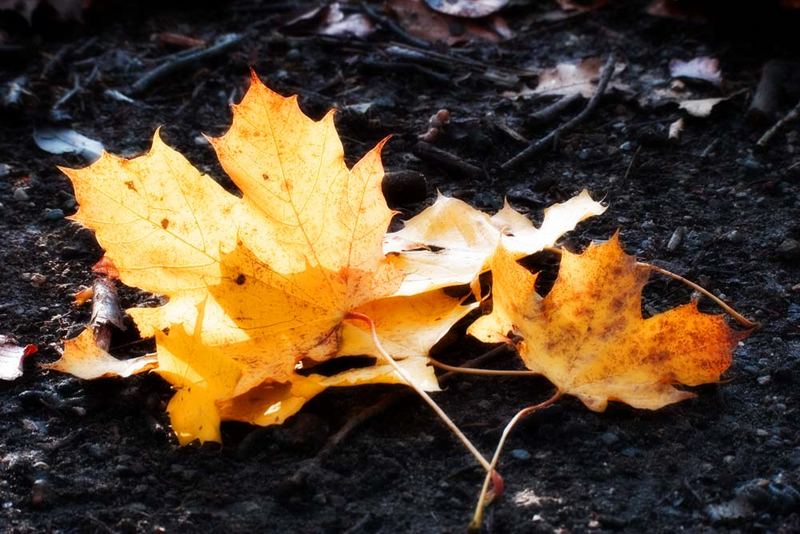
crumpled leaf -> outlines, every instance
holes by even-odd
[[[424,338],[406,344],[405,356],[423,358],[442,333],[471,309],[441,292],[418,296],[426,306],[395,300],[396,310],[379,303],[395,295],[405,276],[395,257],[383,254],[383,240],[392,215],[381,193],[383,170],[380,158],[381,142],[350,170],[345,164],[342,145],[334,126],[332,112],[317,122],[302,114],[295,97],[284,98],[268,89],[254,76],[246,96],[233,110],[233,124],[226,134],[211,141],[222,166],[242,193],[242,198],[228,193],[155,135],[150,152],[129,160],[104,153],[96,163],[84,169],[63,169],[73,183],[80,208],[72,219],[94,230],[109,263],[115,267],[122,282],[169,298],[163,307],[128,309],[143,336],[155,336],[158,362],[155,370],[177,388],[169,412],[180,441],[219,439],[219,421],[230,418],[271,425],[294,413],[307,399],[336,382],[334,378],[316,381],[295,372],[301,361],[305,367],[340,355],[340,347],[356,346],[346,336],[362,337],[359,326],[348,325],[347,314],[367,306],[386,339],[414,338],[416,326],[428,320],[433,309],[441,313],[439,330],[424,332]],[[377,373],[346,374],[339,378],[355,383],[399,381],[399,377],[384,369]],[[432,368],[415,365],[415,382],[435,385]],[[91,348],[99,366],[110,362]]]
[[[440,194],[434,204],[406,222],[402,230],[387,235],[384,247],[385,252],[398,253],[397,264],[407,274],[396,295],[410,295],[453,285],[472,284],[481,273],[489,269],[491,259],[501,238],[506,248],[518,258],[538,252],[547,247],[555,245],[556,240],[586,218],[604,213],[606,207],[592,199],[585,189],[573,198],[545,209],[542,225],[537,228],[527,217],[513,209],[507,202],[502,210],[491,217],[466,203]]]
[[[23,372],[22,366],[24,358],[37,352],[37,346],[30,344],[23,346],[18,345],[14,339],[8,336],[0,335],[0,380],[14,380],[22,376]]]
[[[589,98],[593,95],[605,61],[599,57],[588,57],[577,61],[559,63],[555,67],[544,69],[540,72],[537,86],[532,89],[526,86],[520,91],[506,91],[503,96],[514,99],[544,96],[567,96],[580,95],[585,98]],[[612,78],[608,88],[628,91],[628,87]],[[614,77],[625,69],[625,63],[616,63]]]
[[[731,330],[723,316],[702,314],[694,302],[644,319],[641,313],[641,292],[649,276],[649,269],[625,254],[616,236],[606,243],[592,245],[581,255],[563,251],[558,277],[551,291],[542,299],[534,289],[537,276],[529,272],[515,261],[514,256],[501,248],[493,262],[493,312],[472,324],[468,332],[482,340],[492,342],[505,340],[509,331],[522,338],[515,346],[527,367],[544,375],[563,393],[576,396],[591,410],[604,411],[609,400],[617,400],[638,408],[655,409],[695,396],[690,392],[676,389],[674,384],[697,385],[717,381],[730,364],[734,348],[748,333]]]

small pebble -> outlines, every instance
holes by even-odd
[[[740,243],[744,241],[744,235],[740,232],[735,229],[725,234],[724,238],[729,242],[734,243]]]
[[[757,378],[757,383],[760,385],[767,385],[771,381],[771,377],[768,375],[762,375]]]
[[[531,454],[527,451],[523,449],[515,449],[510,452],[510,455],[517,460],[528,460],[531,458]]]
[[[763,429],[757,429],[755,433],[756,433],[757,436],[762,437],[766,437],[769,435],[768,431],[767,431]]]
[[[295,61],[299,60],[303,58],[303,55],[301,51],[297,48],[291,48],[286,54],[285,58],[291,61]]]
[[[59,208],[52,209],[48,208],[45,212],[45,219],[52,221],[60,220],[63,219],[65,215],[63,210]]]
[[[626,141],[619,146],[619,150],[624,151],[630,151],[633,147],[631,142],[630,141]]]
[[[13,196],[14,200],[19,201],[25,201],[29,200],[29,196],[24,188],[18,187],[19,188],[15,188],[13,192]]]
[[[4,163],[0,163],[0,177],[4,177],[8,175],[9,174],[11,170],[11,166],[9,165]]]
[[[618,435],[612,432],[605,432],[600,436],[600,440],[605,444],[610,446],[618,442],[619,438]]]
[[[666,247],[669,252],[673,252],[678,249],[683,241],[687,231],[685,227],[681,226],[675,229],[666,246]]]
[[[44,505],[50,492],[50,486],[46,479],[42,478],[34,480],[31,491],[31,504],[36,507]]]

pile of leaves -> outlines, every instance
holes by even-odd
[[[276,95],[254,75],[246,96],[233,109],[233,123],[227,134],[208,140],[242,196],[230,193],[162,141],[157,131],[150,152],[129,160],[106,153],[85,169],[62,169],[72,181],[80,208],[71,219],[93,230],[106,255],[100,262],[105,275],[164,298],[163,306],[127,309],[142,337],[155,339],[156,353],[125,360],[114,357],[95,323],[65,344],[62,358],[48,367],[86,379],[154,371],[176,389],[167,409],[179,443],[221,441],[220,423],[228,419],[260,425],[280,424],[327,387],[382,383],[408,383],[421,393],[439,390],[429,351],[456,323],[478,308],[490,311],[469,325],[468,333],[485,342],[512,344],[529,370],[546,376],[561,394],[575,395],[591,410],[602,411],[610,400],[652,410],[694,395],[675,386],[716,382],[731,363],[732,351],[747,332],[732,329],[721,315],[701,314],[695,302],[645,319],[641,313],[641,291],[653,269],[625,254],[616,236],[577,255],[555,246],[558,239],[585,218],[602,214],[606,208],[585,192],[547,209],[539,227],[508,205],[492,216],[445,195],[395,232],[387,233],[393,216],[381,192],[383,140],[349,169],[331,112],[316,122],[302,113],[295,98]],[[562,254],[558,278],[545,297],[536,292],[537,277],[517,261],[544,249]],[[373,356],[375,363],[327,376],[313,372],[316,364],[351,355]]]

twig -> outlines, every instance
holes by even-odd
[[[556,138],[570,130],[585,120],[598,104],[601,97],[605,92],[609,82],[615,70],[615,56],[612,52],[606,61],[599,81],[594,93],[584,109],[577,115],[570,120],[553,130],[545,136],[531,144],[522,151],[501,165],[502,170],[508,170],[524,162],[551,144]]]
[[[221,37],[212,45],[204,48],[192,49],[175,55],[163,63],[147,72],[131,85],[130,94],[136,96],[141,95],[165,78],[178,72],[192,67],[204,61],[218,57],[241,43],[248,36],[244,34],[226,34]]]
[[[765,132],[757,142],[758,147],[765,147],[776,134],[776,133],[787,125],[799,119],[800,119],[800,100],[784,117],[783,117],[774,124],[770,129]]]
[[[583,97],[577,93],[576,94],[565,96],[547,106],[538,110],[531,114],[531,118],[537,122],[544,123],[552,121],[557,116],[568,107]]]
[[[113,325],[121,330],[125,330],[124,315],[119,304],[117,292],[114,282],[106,278],[97,278],[93,284],[92,311],[90,323],[93,328],[96,345],[105,351],[109,351]]]
[[[422,47],[424,48],[430,46],[430,43],[422,39],[417,38],[409,34],[404,30],[395,22],[391,19],[380,14],[366,2],[363,1],[359,4],[368,17],[394,34],[402,40],[414,46]]]
[[[543,402],[520,410],[509,422],[504,429],[490,464],[490,469],[485,477],[473,518],[468,528],[469,532],[476,532],[480,531],[483,520],[483,512],[486,505],[493,498],[501,493],[496,487],[493,497],[486,499],[489,495],[489,486],[492,481],[491,475],[495,472],[496,467],[503,448],[510,433],[518,422],[523,418],[535,412],[539,411],[548,407],[555,403],[562,395],[561,391],[557,390],[550,398]]]
[[[451,153],[433,146],[428,143],[420,141],[416,144],[412,150],[413,154],[422,159],[434,163],[448,170],[456,172],[474,178],[482,173],[481,169],[471,164],[466,162],[457,156]]]

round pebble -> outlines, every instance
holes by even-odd
[[[523,449],[515,449],[510,452],[510,455],[517,460],[528,460],[531,458],[531,454],[527,451]]]
[[[45,219],[52,221],[60,220],[64,218],[65,215],[63,210],[58,208],[53,209],[47,209],[45,213]]]
[[[20,187],[21,188],[15,188],[13,192],[13,196],[14,200],[21,201],[25,201],[29,200],[29,196],[26,191],[25,189]]]

